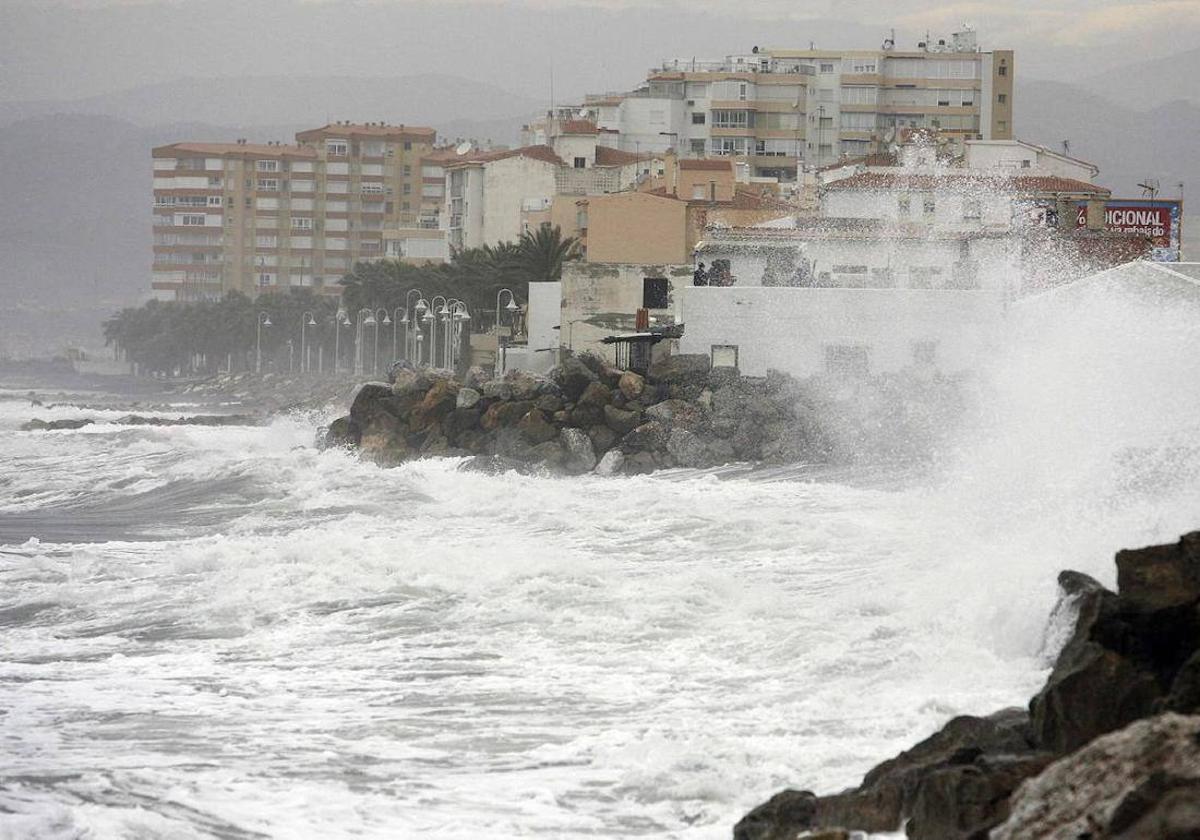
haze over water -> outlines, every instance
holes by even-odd
[[[1052,331],[1019,320],[986,385],[980,411],[926,471],[800,469],[771,481],[676,472],[647,477],[561,479],[459,472],[456,460],[426,460],[387,470],[312,445],[318,416],[286,416],[265,427],[129,427],[102,422],[75,431],[19,432],[30,417],[116,417],[125,412],[31,407],[22,390],[0,393],[0,740],[0,838],[513,837],[725,837],[742,812],[786,785],[832,792],[956,715],[1022,704],[1043,680],[1062,628],[1048,626],[1058,569],[1073,567],[1113,583],[1112,553],[1121,547],[1173,539],[1196,525],[1200,489],[1195,448],[1200,389],[1194,369],[1200,337],[1189,313],[1117,301],[1074,311]]]

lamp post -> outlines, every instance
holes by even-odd
[[[496,320],[495,324],[497,335],[501,324],[500,312],[502,296],[507,293],[509,297],[509,301],[505,308],[511,314],[518,310],[519,308],[515,301],[515,295],[510,289],[504,288],[497,293],[496,312]]]
[[[394,361],[399,358],[397,354],[398,348],[398,331],[401,324],[405,325],[405,335],[406,341],[405,354],[407,358],[407,328],[408,320],[407,311],[404,307],[398,306],[393,309],[392,316],[393,333],[392,342],[392,356]]]
[[[414,288],[406,291],[404,307],[406,318],[409,318],[409,313],[413,313],[410,319],[403,322],[405,326],[405,353],[407,357],[410,352],[409,343],[409,323],[411,323],[416,330],[419,331],[419,317],[423,313],[424,309],[415,310],[411,301],[411,295],[417,294],[418,301],[423,300],[423,292],[419,289]],[[411,351],[415,356],[416,350],[415,343],[415,338],[412,342],[413,346]]]
[[[374,337],[373,375],[378,376],[378,352],[379,330],[380,325],[389,325],[392,323],[387,309],[380,307],[374,313],[374,324],[375,322]],[[382,317],[379,316],[382,312]]]
[[[375,320],[372,311],[365,307],[358,309],[356,320],[356,341],[355,364],[355,376],[362,376],[364,369],[364,355],[363,351],[364,337],[364,326],[374,326]]]
[[[430,339],[429,352],[430,366],[436,368],[437,335],[436,334],[437,318],[448,314],[447,299],[440,294],[431,299],[428,310],[423,317],[424,321],[430,325]],[[435,310],[436,303],[440,299],[442,303],[441,309]]]
[[[306,326],[316,326],[316,322],[312,311],[304,311],[301,317],[301,372],[309,372],[307,360]]]
[[[261,331],[263,326],[272,326],[268,313],[264,311],[260,311],[257,317],[256,338],[256,374],[261,373],[261,364],[262,360],[261,353]]]
[[[471,317],[467,309],[466,303],[462,301],[456,301],[451,308],[451,318],[454,320],[453,327],[454,338],[449,356],[450,360],[450,366],[452,369],[456,368],[456,362],[455,357],[458,351],[461,347],[461,339],[462,329],[465,324],[470,321]]]
[[[350,324],[346,310],[340,304],[335,316],[335,352],[333,370],[335,374],[338,372],[340,360],[340,328]]]

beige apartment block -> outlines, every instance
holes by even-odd
[[[685,157],[732,156],[749,162],[752,176],[794,181],[800,171],[886,150],[901,129],[932,128],[967,139],[1004,140],[1013,137],[1013,87],[1015,67],[1012,50],[981,51],[973,31],[965,28],[946,39],[920,41],[903,50],[886,37],[878,49],[759,48],[718,61],[671,59],[648,71],[645,83],[634,91],[589,96],[581,107],[618,148],[656,153],[672,147]]]
[[[384,257],[384,230],[425,226],[436,230],[442,190],[426,191],[421,161],[432,153],[435,133],[431,128],[377,124],[336,123],[296,134],[297,143],[175,143],[152,150],[154,177],[154,261],[151,286],[156,297],[180,300],[211,299],[234,290],[250,294],[293,287],[311,287],[338,293],[337,281],[356,263]]]

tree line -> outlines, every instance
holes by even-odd
[[[123,358],[136,364],[141,372],[168,375],[214,373],[220,370],[253,370],[260,340],[264,370],[299,370],[306,344],[312,369],[316,370],[319,347],[324,370],[332,370],[335,346],[344,368],[349,366],[354,353],[356,312],[384,308],[390,313],[416,300],[407,292],[419,289],[427,301],[438,295],[463,301],[472,315],[476,330],[490,322],[497,295],[504,287],[512,290],[521,304],[528,300],[528,283],[560,279],[563,263],[581,257],[579,242],[572,237],[563,237],[559,228],[545,225],[526,233],[517,241],[455,251],[448,263],[418,266],[391,260],[358,263],[340,280],[341,298],[302,287],[266,293],[253,298],[235,291],[216,301],[173,302],[153,301],[117,312],[103,323],[106,344],[115,347]],[[391,338],[386,332],[379,336],[382,347]],[[259,327],[260,320],[268,319],[271,325]],[[374,341],[374,333],[368,332],[364,339]],[[351,326],[337,326],[346,319]]]

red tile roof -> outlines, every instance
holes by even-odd
[[[301,142],[326,136],[341,137],[371,137],[405,139],[420,139],[432,142],[437,132],[431,127],[379,124],[342,124],[334,123],[318,128],[298,132],[295,137]]]
[[[578,134],[590,135],[598,133],[596,123],[590,120],[566,120],[560,124],[560,134]]]
[[[557,155],[551,147],[544,145],[534,145],[511,149],[469,153],[461,156],[453,161],[448,161],[444,164],[447,168],[468,165],[479,165],[514,157],[524,157],[560,166],[565,165],[564,161]]]
[[[647,154],[638,154],[618,149],[598,145],[595,150],[595,166],[622,166],[635,163],[640,160],[645,160],[651,157]]]
[[[985,190],[1032,194],[1036,193],[1109,194],[1110,190],[1087,182],[1055,176],[1029,175],[997,175],[993,173],[965,170],[959,172],[935,175],[898,172],[892,173],[864,172],[825,184],[826,190],[868,190],[873,191],[903,189],[915,191],[931,191],[936,190],[966,192]]]
[[[717,171],[733,171],[733,161],[728,159],[723,160],[719,159],[683,159],[678,161],[679,169],[692,170]]]
[[[152,151],[152,158],[171,158],[178,157],[182,154],[205,155],[224,157],[283,158],[298,158],[311,159],[317,157],[317,152],[313,148],[290,145],[257,144],[249,143],[211,143],[182,142],[156,147]]]

